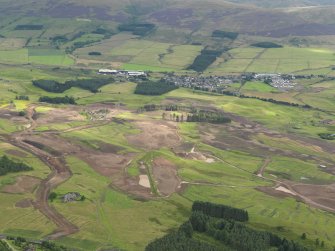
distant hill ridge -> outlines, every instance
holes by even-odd
[[[205,2],[198,0],[140,0],[128,1],[106,0],[47,0],[27,0],[14,3],[8,0],[0,0],[0,11],[13,19],[18,18],[35,16],[68,19],[81,18],[89,20],[98,20],[123,24],[131,23],[134,19],[144,23],[151,23],[160,27],[177,30],[187,33],[199,33],[211,35],[214,30],[218,30],[276,37],[283,37],[288,35],[297,36],[335,35],[335,29],[332,22],[335,11],[335,2],[331,0],[280,0],[276,1],[270,0],[209,0]],[[292,8],[297,7],[314,6],[321,6],[314,8]],[[333,5],[333,7],[321,8],[326,5]]]
[[[332,0],[280,0],[276,1],[270,0],[227,0],[230,2],[241,4],[245,4],[254,5],[259,7],[270,8],[276,8],[295,7],[314,6],[331,5],[335,5],[335,2]]]

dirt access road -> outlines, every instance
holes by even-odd
[[[36,192],[36,199],[33,203],[34,207],[37,209],[57,226],[57,228],[53,233],[46,237],[46,239],[55,239],[75,233],[79,231],[78,227],[70,222],[53,207],[48,202],[49,195],[52,190],[69,179],[73,175],[67,166],[63,157],[56,157],[33,145],[25,142],[25,137],[31,134],[37,126],[36,120],[34,118],[35,110],[35,106],[31,105],[27,110],[27,114],[26,116],[30,123],[30,125],[23,131],[14,134],[8,137],[9,143],[33,154],[46,164],[50,168],[51,172],[46,179],[43,179]]]

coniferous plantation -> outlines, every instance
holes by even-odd
[[[157,251],[161,250],[170,251],[177,251],[192,250],[196,251],[211,250],[258,251],[268,251],[272,250],[285,251],[310,251],[310,250],[293,241],[282,238],[270,232],[256,230],[247,226],[245,222],[248,222],[248,212],[244,210],[207,202],[195,201],[192,207],[192,212],[188,221],[182,224],[178,230],[152,242],[146,247],[146,251]],[[193,237],[195,233],[205,235],[211,239],[218,241],[222,245],[218,245],[216,241],[212,243],[199,240],[197,237]]]
[[[42,89],[49,92],[56,93],[62,93],[69,89],[73,87],[77,87],[83,89],[88,90],[94,93],[98,92],[99,88],[103,86],[111,83],[114,82],[114,78],[97,78],[95,79],[83,79],[71,80],[67,81],[64,83],[60,83],[56,81],[52,80],[35,80],[33,81],[33,85]]]
[[[135,94],[146,95],[153,95],[151,96],[161,95],[169,92],[178,88],[177,86],[171,83],[169,83],[163,80],[161,80],[156,82],[154,81],[148,81],[142,82],[137,84],[135,91]]]
[[[5,155],[0,158],[0,176],[5,175],[8,173],[12,173],[24,171],[29,171],[33,169],[29,166],[25,164],[20,162],[16,162],[10,159]]]
[[[205,122],[217,124],[228,123],[232,122],[230,121],[232,120],[225,115],[226,114],[216,112],[206,111],[201,111],[201,110],[187,115],[186,123],[187,122]]]
[[[75,105],[76,103],[74,98],[72,97],[67,96],[63,97],[52,97],[44,96],[39,98],[39,101],[42,102],[53,104],[68,104]]]
[[[215,62],[218,57],[222,55],[223,51],[220,50],[204,49],[201,52],[201,54],[197,56],[192,64],[188,68],[189,70],[193,70],[197,72],[202,72],[206,70],[211,64]]]

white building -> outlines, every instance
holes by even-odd
[[[133,77],[140,76],[146,76],[146,73],[142,71],[128,71],[128,75],[131,76],[135,76]]]
[[[98,73],[101,74],[116,74],[119,72],[117,70],[103,69],[99,69]]]

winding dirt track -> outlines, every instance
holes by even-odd
[[[67,166],[64,159],[61,157],[56,157],[28,143],[24,142],[25,136],[30,135],[37,125],[36,121],[34,120],[35,106],[30,106],[27,110],[27,118],[30,122],[30,127],[24,131],[11,135],[7,139],[11,144],[31,153],[36,156],[47,165],[48,165],[51,171],[47,178],[42,181],[37,190],[36,195],[36,199],[33,203],[34,207],[37,209],[57,226],[57,228],[53,233],[46,237],[46,239],[55,239],[69,235],[78,232],[79,228],[70,222],[48,203],[48,198],[51,191],[58,186],[69,179],[73,175]]]

